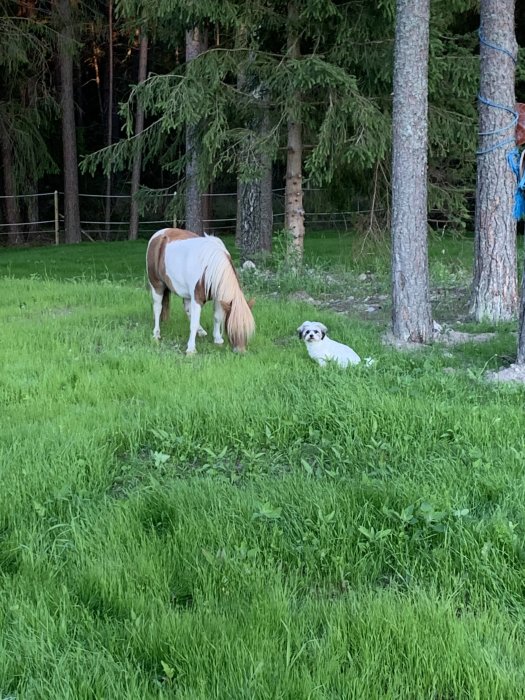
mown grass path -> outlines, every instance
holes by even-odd
[[[143,272],[144,243],[2,252],[0,287],[0,698],[192,698],[323,698],[491,699],[523,697],[525,682],[524,622],[525,440],[524,389],[485,384],[481,372],[515,347],[510,325],[488,343],[402,354],[380,344],[381,323],[364,321],[358,314],[339,315],[286,297],[294,285],[288,278],[244,279],[245,286],[259,294],[255,310],[258,333],[244,358],[201,338],[196,358],[182,355],[188,324],[177,299],[161,345],[151,341],[152,315]],[[294,334],[298,324],[314,315],[328,324],[334,336],[377,360],[376,366],[345,371],[313,365]],[[336,289],[353,286],[363,266],[381,272],[381,260],[371,256],[367,262],[340,261]],[[297,288],[329,294],[329,281],[313,272],[308,280],[295,281]],[[436,269],[442,284],[458,252],[437,253],[448,260]],[[310,253],[315,258],[332,248],[323,240]]]

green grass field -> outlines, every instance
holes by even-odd
[[[308,275],[300,279],[288,277],[274,260],[272,276],[243,276],[247,295],[256,295],[257,334],[245,357],[200,338],[196,357],[183,356],[189,326],[177,299],[159,345],[152,341],[152,310],[144,279],[145,242],[30,249],[0,252],[0,409],[0,698],[70,700],[127,698],[340,700],[344,698],[428,700],[517,699],[525,693],[525,438],[524,389],[485,383],[482,372],[515,353],[515,326],[500,327],[491,342],[401,353],[380,344],[389,314],[387,299],[372,319],[348,305],[345,313],[336,313],[334,299],[352,296],[356,306],[371,295],[388,294],[388,252],[380,243],[320,234],[307,240]],[[472,242],[435,240],[431,248],[432,277],[438,310],[462,314],[470,274]],[[327,322],[332,336],[377,359],[375,366],[342,370],[314,365],[294,332],[306,318]],[[315,308],[296,292],[304,292],[327,303]],[[210,327],[211,309],[205,309],[203,325]],[[361,272],[370,272],[370,280],[359,282]]]

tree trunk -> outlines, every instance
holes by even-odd
[[[430,342],[432,338],[432,323],[429,287],[427,224],[427,163],[428,69],[430,0],[397,0],[397,9],[395,41],[393,113],[392,219],[392,254],[393,334],[398,340],[420,343]]]
[[[19,245],[23,243],[23,238],[19,224],[20,220],[20,216],[14,168],[13,150],[10,135],[4,124],[0,121],[0,134],[2,157],[3,178],[4,192],[6,198],[4,201],[6,222],[8,225],[8,236],[7,240],[10,245]]]
[[[65,243],[78,243],[81,239],[78,187],[78,170],[74,104],[73,63],[73,53],[74,49],[72,19],[71,9],[69,0],[57,0],[57,6],[60,22],[59,47],[59,59],[61,82],[60,100],[62,113],[62,130],[64,173],[64,199]]]
[[[525,364],[525,273],[522,278],[521,291],[521,304],[519,322],[518,342],[517,363],[522,365]]]
[[[261,220],[262,216],[261,185],[261,180],[252,180],[248,182],[238,182],[239,210],[238,235],[241,263],[259,254],[262,249],[262,239]]]
[[[186,229],[202,235],[204,230],[203,223],[202,198],[198,180],[199,154],[200,146],[198,142],[198,125],[188,124],[186,128],[186,154],[187,154],[185,200],[186,208]],[[205,50],[205,40],[197,26],[191,30],[186,32],[186,62],[193,60]]]
[[[516,222],[513,217],[513,202],[516,186],[516,179],[507,163],[506,154],[514,144],[514,125],[508,111],[484,103],[484,100],[513,109],[515,102],[515,63],[512,56],[517,56],[514,22],[515,0],[481,0],[480,86],[479,125],[480,136],[477,167],[477,190],[476,195],[474,279],[470,310],[476,320],[504,321],[516,316],[517,302]],[[485,41],[501,49],[488,46]]]
[[[273,219],[271,212],[271,180],[266,172],[261,178],[246,182],[238,181],[238,244],[241,262],[262,254],[271,250],[271,239]]]
[[[113,61],[114,57],[113,44],[113,1],[109,0],[108,5],[108,102],[107,125],[107,143],[109,148],[112,144],[113,140],[113,121],[114,111],[113,98],[114,76]],[[105,215],[106,240],[109,240],[111,236],[111,202],[112,176],[111,172],[108,172],[106,180]]]
[[[294,102],[297,112],[288,122],[287,161],[285,196],[285,229],[291,233],[291,253],[296,263],[302,263],[304,247],[304,219],[302,177],[302,135],[300,111],[300,94],[296,92]],[[288,58],[295,59],[300,58],[300,45],[299,41],[297,9],[294,2],[288,2]]]
[[[131,184],[131,201],[130,224],[129,232],[128,236],[129,240],[136,240],[138,236],[139,215],[137,197],[140,185],[142,150],[140,142],[137,138],[135,140]],[[147,72],[148,38],[146,33],[142,29],[140,38],[139,59],[138,82],[140,84],[146,80]],[[139,101],[137,101],[137,105],[135,119],[135,138],[141,135],[144,127],[144,110]]]
[[[262,170],[261,177],[245,182],[238,180],[238,214],[236,238],[240,253],[241,262],[264,253],[271,251],[273,218],[272,199],[271,161],[268,157],[258,158],[257,167]]]
[[[241,262],[271,250],[271,242],[273,221],[272,198],[272,164],[270,156],[257,150],[255,143],[257,137],[262,138],[269,130],[269,102],[267,90],[259,82],[252,91],[254,116],[250,125],[252,129],[251,135],[240,158],[260,175],[248,181],[238,179],[237,188],[237,205],[236,244],[240,251]],[[245,91],[250,90],[250,83],[258,82],[256,78],[241,71],[238,76],[238,90]]]
[[[237,176],[236,217],[235,246],[240,250],[241,242],[241,237],[243,209],[242,205],[243,183],[239,175]],[[244,22],[237,27],[235,47],[238,50],[247,50],[248,38],[248,32],[246,24]],[[241,63],[237,72],[237,90],[241,93],[247,89],[247,75],[246,66]],[[239,163],[244,163],[245,155],[243,152],[239,158]]]
[[[273,225],[273,204],[272,181],[272,164],[271,157],[267,154],[263,154],[262,159],[261,198],[261,251],[270,253],[272,249]],[[265,118],[267,122],[267,126],[263,127],[269,129],[269,115],[267,114]]]

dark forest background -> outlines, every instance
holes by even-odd
[[[274,226],[280,226],[286,165],[286,122],[294,108],[294,96],[301,90],[306,225],[338,223],[359,230],[381,232],[389,227],[390,193],[392,74],[395,9],[393,0],[335,2],[312,0],[297,3],[294,30],[298,32],[302,56],[291,62],[287,49],[291,28],[289,4],[278,0],[180,2],[176,0],[147,3],[141,1],[53,2],[1,0],[0,134],[2,143],[1,242],[22,243],[41,240],[52,226],[37,226],[35,222],[53,220],[53,198],[33,195],[58,191],[62,217],[64,184],[63,117],[61,65],[65,55],[72,59],[76,155],[82,229],[89,238],[127,237],[133,156],[141,149],[140,190],[135,196],[141,221],[184,221],[189,127],[198,143],[198,182],[208,207],[203,216],[218,231],[234,230],[238,182],[250,178],[254,151],[271,159]],[[429,84],[429,220],[432,226],[456,233],[471,230],[474,209],[479,69],[479,7],[473,0],[435,0],[431,5]],[[264,135],[253,126],[253,100],[259,88],[268,96],[268,123]],[[197,28],[203,48],[191,72],[187,70],[187,39]],[[147,80],[138,92],[140,40],[147,35]],[[518,4],[516,22],[518,45],[525,43],[525,6]],[[132,140],[137,109],[144,109],[145,137]],[[518,62],[516,98],[525,101],[523,61]],[[138,235],[148,235],[156,225],[143,224]]]

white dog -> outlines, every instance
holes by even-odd
[[[322,366],[326,365],[327,361],[334,361],[341,367],[346,367],[350,364],[359,364],[361,359],[354,350],[348,346],[330,339],[327,335],[327,327],[321,323],[315,322],[305,321],[297,330],[300,339],[304,340],[309,356],[316,361]]]

